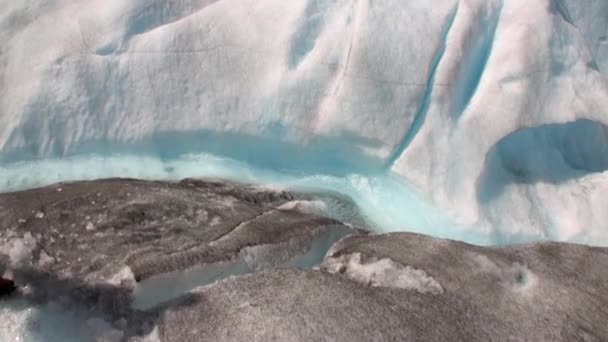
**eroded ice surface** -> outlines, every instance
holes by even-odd
[[[12,190],[63,180],[116,176],[171,179],[212,175],[251,181],[334,190],[350,195],[380,230],[410,230],[479,243],[508,243],[541,239],[564,240],[607,245],[605,204],[608,107],[608,6],[604,0],[446,0],[442,1],[298,0],[212,0],[148,1],[92,0],[20,1],[0,0],[0,39],[3,43],[0,55],[0,190]]]

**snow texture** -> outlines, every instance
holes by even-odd
[[[15,236],[10,238],[4,242],[0,240],[0,253],[3,254],[8,255],[11,263],[14,266],[22,266],[31,265],[32,261],[32,252],[36,249],[37,243],[35,238],[28,232],[21,238]]]
[[[608,62],[608,3],[604,0],[447,0],[443,1],[299,0],[215,0],[143,1],[93,0],[18,1],[0,0],[0,163],[0,190],[14,190],[59,181],[113,176],[172,179],[223,174],[233,178],[291,185],[299,183],[349,194],[381,231],[410,230],[479,243],[499,244],[544,239],[563,240],[608,245],[604,199],[607,188]],[[230,163],[242,163],[241,172],[227,170]],[[394,187],[393,176],[406,186]]]
[[[390,287],[417,291],[421,293],[440,294],[444,292],[443,288],[436,280],[429,276],[422,270],[415,269],[410,266],[404,266],[387,258],[380,259],[372,258],[363,262],[361,253],[355,253],[336,257],[330,257],[325,260],[321,266],[322,269],[332,273],[339,273],[343,274],[350,279],[357,282],[374,287]]]

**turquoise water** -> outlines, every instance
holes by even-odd
[[[489,237],[472,229],[456,226],[417,193],[404,181],[391,173],[381,172],[370,172],[366,174],[359,172],[335,174],[324,172],[297,172],[293,170],[272,169],[233,159],[205,153],[183,155],[176,158],[168,159],[147,156],[114,154],[110,156],[86,155],[57,159],[34,160],[12,163],[0,167],[0,191],[11,191],[47,185],[62,181],[85,180],[113,177],[127,177],[160,180],[178,180],[189,177],[199,177],[216,178],[258,184],[268,185],[291,190],[316,192],[321,191],[329,191],[347,196],[353,200],[359,208],[363,216],[367,218],[369,227],[375,232],[389,232],[402,231],[415,232],[481,244],[489,244]]]

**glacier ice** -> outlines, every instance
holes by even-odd
[[[215,0],[143,1],[96,0],[17,1],[0,0],[0,138],[0,191],[10,191],[58,181],[115,176],[174,179],[182,177],[214,176],[307,189],[326,189],[349,195],[380,231],[409,230],[484,244],[499,244],[542,239],[563,240],[608,245],[603,197],[606,190],[608,103],[608,3],[603,0],[450,0],[439,1],[301,0]]]

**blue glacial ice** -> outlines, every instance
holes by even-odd
[[[442,1],[360,0],[215,0],[143,1],[95,0],[18,1],[0,0],[0,140],[0,191],[11,191],[63,181],[109,177],[134,177],[150,179],[178,179],[184,177],[217,177],[311,191],[328,190],[350,196],[376,231],[414,231],[481,244],[500,244],[547,239],[608,245],[608,213],[603,209],[608,188],[606,126],[608,122],[608,6],[605,0],[446,0]]]

